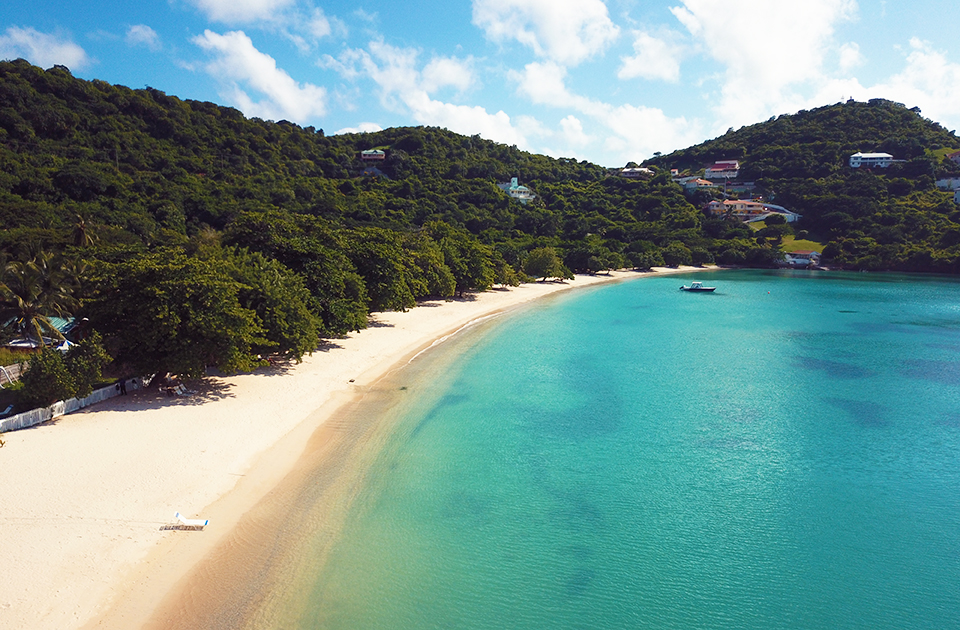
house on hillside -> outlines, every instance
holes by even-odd
[[[959,165],[960,165],[960,151],[956,151],[945,156],[949,159],[954,162]]]
[[[735,179],[739,174],[739,164],[738,160],[723,160],[716,162],[709,166],[705,167],[704,177],[709,180]]]
[[[682,178],[678,183],[688,192],[696,190],[717,188],[717,185],[705,179],[693,177],[694,178]]]
[[[706,211],[713,216],[731,216],[745,222],[761,221],[771,215],[775,214],[783,216],[787,223],[792,223],[798,220],[802,216],[783,207],[755,200],[713,200],[706,205]]]
[[[888,168],[894,161],[893,155],[886,153],[866,153],[858,152],[850,156],[848,165],[852,168]]]
[[[954,199],[955,203],[960,204],[960,189],[954,191]]]
[[[949,191],[960,189],[960,176],[953,176],[955,177],[944,178],[936,181],[936,185],[938,189]]]
[[[648,179],[654,176],[654,171],[645,167],[631,167],[629,168],[625,168],[620,171],[621,177],[636,179]]]
[[[784,264],[788,266],[797,268],[815,266],[819,266],[822,255],[818,252],[810,250],[797,250],[799,251],[788,252],[784,254]]]
[[[536,195],[528,188],[518,184],[518,177],[513,177],[509,183],[501,183],[497,185],[507,193],[510,197],[519,201],[524,204],[531,200],[535,199]]]
[[[373,150],[365,150],[361,151],[360,158],[363,161],[383,161],[385,158],[385,153],[383,150],[375,149]]]
[[[761,216],[769,213],[764,203],[750,200],[713,200],[707,204],[706,208],[708,213],[715,216],[730,216],[744,221],[748,221],[757,219]]]
[[[50,336],[44,336],[42,340],[44,345],[54,347],[65,352],[74,342],[69,339],[74,338],[73,333],[78,330],[79,323],[74,317],[65,318],[48,316],[49,323],[66,339],[62,341]],[[20,333],[26,332],[25,336],[13,339],[6,343],[4,347],[10,350],[27,352],[32,351],[41,346],[40,340],[25,330]],[[4,327],[11,325],[15,321],[10,319]]]

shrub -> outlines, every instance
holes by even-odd
[[[27,368],[23,371],[20,379],[23,384],[23,388],[21,392],[21,401],[30,408],[42,407],[47,406],[59,400],[64,400],[74,396],[76,392],[76,382],[67,365],[62,353],[55,349],[47,347],[42,349],[31,357]]]
[[[94,333],[87,339],[73,346],[65,355],[58,350],[48,347],[43,348],[30,359],[28,367],[24,370],[21,376],[22,389],[20,395],[20,401],[30,408],[47,406],[59,400],[65,400],[72,397],[82,397],[91,394],[93,384],[101,379],[103,367],[110,362],[110,357],[103,348],[99,334]]]

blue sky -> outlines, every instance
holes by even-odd
[[[960,122],[960,2],[952,0],[426,0],[388,2],[297,0],[145,0],[135,3],[116,0],[17,0],[0,5],[0,59],[24,58],[39,66],[66,65],[77,76],[140,88],[150,86],[176,96],[234,106],[250,116],[316,126],[328,134],[411,125],[439,126],[556,157],[572,157],[614,167],[684,147],[770,117],[847,100],[881,97],[920,107],[924,116],[957,130]]]

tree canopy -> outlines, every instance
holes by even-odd
[[[139,90],[76,78],[63,66],[43,70],[21,60],[0,63],[0,255],[9,263],[3,289],[4,310],[23,297],[23,321],[41,335],[44,317],[59,312],[87,316],[117,360],[131,369],[196,374],[212,364],[226,370],[249,369],[267,352],[299,359],[323,339],[365,328],[370,311],[412,308],[420,299],[448,297],[501,284],[623,267],[710,263],[768,266],[776,264],[788,226],[769,225],[760,235],[732,218],[706,216],[697,195],[687,197],[668,172],[673,167],[695,171],[714,159],[739,158],[743,173],[778,202],[804,215],[801,228],[829,243],[823,254],[858,267],[960,272],[960,211],[933,183],[948,167],[942,156],[960,146],[955,135],[912,110],[891,102],[846,103],[780,117],[647,162],[653,176],[638,180],[584,161],[531,154],[503,144],[434,127],[396,128],[370,133],[329,136],[315,128],[247,118],[233,108],[178,98],[152,88]],[[12,272],[40,262],[39,251],[71,274],[49,279],[47,293],[20,292]],[[856,150],[887,150],[903,161],[883,172],[849,169],[845,157]],[[516,177],[538,195],[526,204],[511,198],[497,185]],[[382,149],[385,158],[372,164],[361,159],[361,150]]]

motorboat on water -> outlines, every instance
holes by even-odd
[[[683,284],[679,289],[683,291],[698,292],[711,292],[715,291],[716,287],[710,287],[704,286],[702,282],[697,281],[693,281],[689,286]]]

